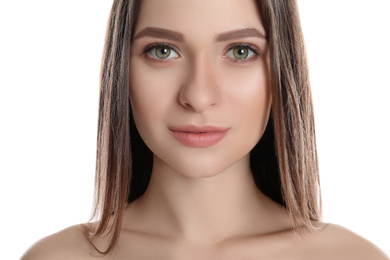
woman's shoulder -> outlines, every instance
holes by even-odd
[[[304,241],[310,241],[306,243],[310,246],[310,250],[313,255],[319,254],[323,256],[328,256],[328,258],[320,258],[323,259],[352,259],[357,260],[361,259],[380,260],[389,260],[388,256],[376,246],[372,243],[359,235],[344,227],[339,225],[327,223],[318,223],[318,231],[308,236]]]
[[[301,234],[290,230],[285,230],[267,235],[261,235],[240,241],[234,245],[234,251],[235,255],[249,254],[247,258],[270,259],[287,259],[291,260],[296,259],[303,260],[307,259],[312,260],[320,259],[339,260],[353,259],[354,260],[390,260],[377,246],[353,232],[341,226],[333,224],[316,222],[315,225],[316,229],[312,231],[308,231]]]
[[[33,260],[40,259],[38,260],[55,259],[93,259],[90,253],[92,248],[90,243],[86,236],[86,230],[84,224],[72,226],[53,234],[41,239],[29,248],[26,253],[22,256],[21,260]]]

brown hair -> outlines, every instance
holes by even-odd
[[[259,0],[258,4],[270,49],[270,60],[272,95],[272,112],[264,135],[251,153],[251,167],[256,184],[268,196],[286,207],[294,223],[295,230],[301,231],[305,228],[314,230],[312,222],[320,219],[321,210],[318,169],[312,100],[304,45],[296,0]],[[99,220],[94,228],[88,228],[88,238],[92,239],[108,232],[112,237],[107,249],[99,252],[106,254],[114,248],[120,233],[123,211],[126,204],[135,200],[145,192],[150,178],[153,161],[151,152],[142,141],[135,127],[131,112],[129,97],[129,59],[132,35],[137,18],[138,0],[114,0],[108,24],[101,70],[100,100],[97,145],[96,182],[95,203],[93,218]]]

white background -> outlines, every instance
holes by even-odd
[[[100,62],[107,19],[112,1],[80,0],[55,1],[51,0],[21,1],[0,1],[0,194],[1,252],[5,259],[17,259],[33,243],[40,238],[69,226],[88,221],[91,211],[93,196],[98,98],[98,85]],[[372,241],[390,255],[390,202],[390,165],[389,81],[390,61],[390,2],[386,0],[329,0],[325,1],[299,0],[302,24],[308,51],[315,111],[323,197],[324,221],[341,224]]]

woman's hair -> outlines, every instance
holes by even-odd
[[[296,0],[259,0],[258,5],[270,50],[270,72],[272,92],[272,106],[270,118],[266,129],[260,141],[251,152],[250,161],[254,179],[260,190],[287,209],[294,224],[294,229],[302,233],[303,229],[314,230],[312,222],[320,220],[321,206],[313,110],[307,63]],[[135,200],[145,192],[150,178],[153,163],[152,153],[146,146],[138,134],[132,116],[129,98],[129,68],[131,43],[139,8],[139,0],[114,0],[108,23],[101,69],[99,117],[98,123],[95,201],[92,219],[99,220],[92,228],[87,228],[87,235],[90,240],[103,234],[111,234],[109,247],[100,252],[105,254],[111,251],[116,244],[121,228],[123,211],[126,204]]]

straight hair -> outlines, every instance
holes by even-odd
[[[308,230],[315,231],[313,222],[321,219],[321,202],[313,109],[306,55],[296,0],[258,0],[258,5],[270,50],[270,82],[272,90],[272,105],[270,118],[265,131],[261,139],[251,152],[250,157],[251,168],[256,185],[265,194],[286,208],[290,215],[294,225],[294,230],[301,234]],[[134,0],[114,0],[108,23],[101,69],[95,188],[94,208],[91,220],[97,220],[93,226],[85,225],[86,235],[93,246],[93,239],[105,234],[111,235],[108,247],[102,250],[94,248],[102,254],[108,254],[116,245],[122,225],[122,216],[125,206],[143,195],[148,185],[153,164],[152,153],[142,140],[135,126],[132,116],[129,95],[129,69],[130,51],[133,33],[137,19],[140,1]]]

